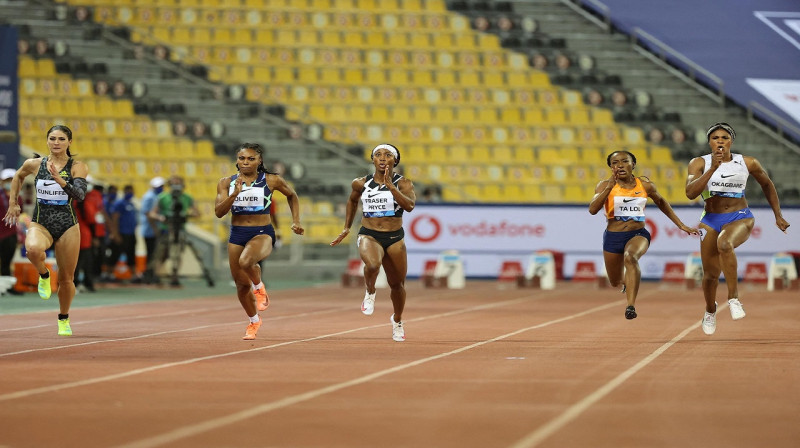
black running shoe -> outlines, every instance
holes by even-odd
[[[633,319],[637,317],[637,314],[634,306],[627,306],[625,311],[625,315],[626,319]]]

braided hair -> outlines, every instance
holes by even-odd
[[[268,171],[264,164],[264,149],[259,144],[255,143],[250,143],[244,142],[237,148],[236,153],[244,149],[250,149],[255,151],[262,158],[261,162],[257,168],[257,173],[276,174],[278,173]],[[238,162],[236,165],[237,172],[239,169]]]

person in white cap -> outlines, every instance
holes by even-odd
[[[16,227],[0,226],[0,276],[11,276],[11,263],[17,248],[18,239]],[[0,189],[0,214],[4,215],[8,212],[9,204],[9,192],[11,188],[11,183],[17,171],[11,168],[5,168],[0,173],[0,181],[2,184],[2,189]],[[10,288],[7,292],[14,295],[20,295],[20,292]],[[20,202],[18,197],[17,203]]]
[[[400,152],[395,146],[388,144],[379,144],[373,150],[371,156],[375,170],[374,174],[354,179],[346,208],[344,230],[329,245],[334,246],[340,243],[349,233],[355,217],[359,202],[361,202],[363,215],[357,241],[359,253],[364,265],[364,273],[366,292],[361,307],[362,314],[373,315],[376,292],[376,282],[381,266],[383,266],[391,292],[390,293],[394,313],[390,319],[392,326],[392,339],[400,343],[406,339],[402,319],[406,299],[405,281],[407,273],[407,255],[402,224],[404,212],[410,212],[415,208],[416,196],[413,183],[393,170],[400,163]]]
[[[144,282],[149,283],[154,282],[154,273],[150,268],[153,255],[155,251],[158,232],[156,232],[156,223],[148,217],[148,213],[153,207],[157,200],[158,195],[163,192],[165,182],[164,178],[158,176],[151,179],[150,184],[150,189],[143,195],[140,206],[139,215],[140,232],[145,242],[146,251],[147,267],[143,278]]]

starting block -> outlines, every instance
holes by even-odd
[[[437,260],[426,260],[424,265],[423,272],[420,278],[422,282],[424,287],[429,288],[443,288],[447,286],[447,282],[446,278],[438,278],[434,276],[435,270],[437,264]]]
[[[595,264],[593,261],[578,261],[576,264],[575,273],[574,272],[571,282],[598,282],[598,277]]]
[[[501,266],[500,271],[498,275],[498,281],[502,282],[513,281],[518,281],[518,279],[524,275],[522,265],[519,261],[504,261]]]
[[[525,275],[518,277],[517,282],[519,287],[531,287],[545,289],[554,289],[556,284],[555,260],[552,252],[548,251],[536,251],[530,258]]]
[[[363,262],[359,259],[349,259],[346,271],[343,273],[341,278],[342,286],[346,287],[355,286],[363,286]]]
[[[797,269],[793,257],[787,253],[777,253],[771,258],[768,275],[767,288],[769,291],[785,289],[800,289],[800,281],[798,281]]]
[[[767,267],[766,263],[747,263],[745,270],[744,276],[742,281],[748,283],[753,283],[764,284],[768,283],[768,276]]]
[[[684,275],[686,285],[687,289],[694,289],[701,283],[703,276],[703,271],[701,255],[699,252],[692,252],[687,258]]]
[[[365,266],[362,260],[358,259],[350,259],[348,262],[348,266],[346,272],[342,274],[342,285],[345,287],[352,287],[364,286],[364,278],[363,271]],[[375,288],[384,288],[388,287],[388,281],[383,267],[381,265],[375,284]]]
[[[686,271],[685,264],[680,262],[667,262],[664,267],[664,270],[662,276],[661,281],[667,283],[672,283],[685,284],[685,273]]]
[[[437,259],[433,277],[436,279],[444,279],[447,288],[452,289],[461,289],[465,287],[465,274],[463,262],[459,252],[455,250],[448,250],[440,253]]]

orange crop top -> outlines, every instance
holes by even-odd
[[[647,193],[638,177],[635,178],[636,184],[633,189],[624,189],[618,184],[613,187],[606,200],[605,209],[607,219],[614,219],[624,221],[645,221],[645,216],[644,211],[647,200]]]

